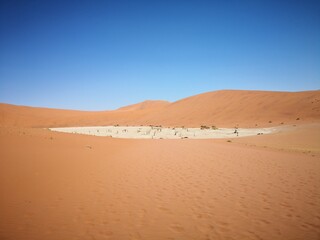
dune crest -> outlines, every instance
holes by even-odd
[[[130,111],[141,110],[150,109],[161,108],[170,104],[170,102],[162,100],[148,100],[138,103],[122,107],[116,110],[126,111]]]

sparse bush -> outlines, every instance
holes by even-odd
[[[213,129],[211,130],[217,130],[218,128],[217,127],[213,125],[211,128]]]
[[[202,124],[200,128],[202,129],[200,130],[209,129],[210,129],[210,127],[203,125]]]
[[[269,123],[272,123],[271,119],[270,121],[269,119]]]
[[[231,143],[232,141],[231,140],[227,140],[227,142]]]
[[[296,120],[300,120],[299,116],[297,119],[296,117]]]

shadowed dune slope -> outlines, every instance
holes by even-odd
[[[235,90],[224,90],[205,93],[183,99],[173,103],[169,103],[164,101],[147,101],[125,107],[112,111],[99,111],[95,112],[51,109],[17,106],[6,104],[0,104],[0,126],[7,126],[42,127],[67,126],[102,125],[144,125],[187,126],[214,125],[218,127],[233,127],[237,125],[242,127],[269,126],[282,124],[304,123],[317,122],[320,118],[320,91],[292,92],[243,91]]]

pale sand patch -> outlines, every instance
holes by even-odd
[[[272,133],[277,132],[279,128],[274,127],[270,128],[237,128],[239,129],[231,128],[206,129],[196,128],[170,128],[166,127],[144,126],[91,126],[89,127],[74,127],[52,128],[48,128],[53,131],[78,134],[82,134],[98,136],[107,136],[117,138],[149,139],[184,139],[182,138],[198,139],[230,138],[251,136],[264,134],[268,134]]]

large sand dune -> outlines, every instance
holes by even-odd
[[[167,106],[158,114],[154,114],[148,118],[149,123],[158,121],[164,125],[178,125],[199,126],[199,124],[208,125],[215,125],[221,127],[230,127],[238,125],[248,127],[278,125],[282,123],[287,124],[296,122],[296,118],[303,121],[314,121],[320,119],[320,91],[298,92],[293,93],[285,92],[246,91],[218,91],[214,92],[210,92],[194,96],[178,101]]]
[[[222,127],[232,127],[236,126],[245,127],[265,127],[283,124],[307,123],[319,121],[320,117],[320,91],[294,92],[275,92],[253,91],[233,91],[220,91],[210,92],[183,99],[174,103],[170,103],[163,101],[151,101],[133,105],[113,111],[106,111],[90,112],[26,107],[4,104],[0,104],[0,125],[5,126],[48,127],[82,126],[99,125],[154,125],[198,127],[204,125]]]

